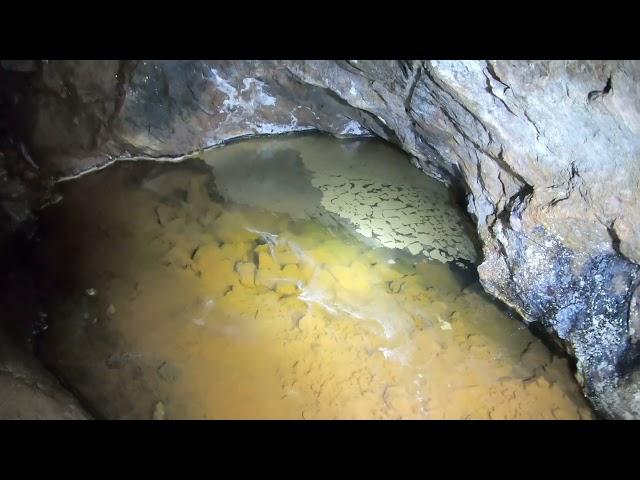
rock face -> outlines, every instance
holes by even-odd
[[[40,365],[36,358],[25,349],[20,348],[4,331],[0,329],[0,393],[0,420],[15,420],[19,419],[42,420],[54,419],[67,420],[79,420],[91,418],[78,403],[76,399],[65,390],[51,374]]]
[[[469,211],[476,221],[484,257],[478,269],[486,290],[518,310],[527,322],[540,322],[577,360],[577,377],[596,409],[609,418],[640,418],[640,290],[638,274],[640,259],[640,63],[624,61],[353,61],[243,61],[235,62],[179,61],[48,62],[36,65],[28,90],[15,101],[21,137],[42,170],[60,176],[72,175],[117,159],[138,156],[177,158],[240,136],[316,129],[335,135],[377,135],[400,146],[414,158],[414,165],[433,177],[466,190]]]

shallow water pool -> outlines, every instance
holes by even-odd
[[[43,211],[41,245],[35,259],[41,273],[40,290],[49,328],[40,337],[40,355],[100,416],[121,419],[575,419],[592,417],[565,359],[553,355],[527,328],[483,292],[473,272],[478,255],[467,218],[453,203],[448,190],[413,167],[404,154],[377,140],[345,141],[315,135],[248,140],[210,151],[200,158],[179,163],[123,162],[59,185],[63,200]]]

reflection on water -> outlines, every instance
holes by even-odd
[[[564,360],[554,356],[520,324],[487,298],[470,272],[448,260],[475,260],[475,254],[461,215],[451,206],[445,189],[408,165],[405,157],[377,141],[345,142],[315,136],[245,141],[207,153],[205,159],[176,164],[122,163],[62,185],[64,201],[47,209],[43,219],[44,241],[38,257],[43,274],[41,289],[51,324],[41,339],[42,356],[101,414],[109,418],[342,418],[592,418]]]

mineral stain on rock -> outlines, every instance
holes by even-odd
[[[43,241],[36,259],[48,274],[39,285],[50,326],[40,337],[42,355],[94,409],[107,418],[369,418],[376,419],[435,418],[591,418],[592,414],[571,374],[566,360],[554,355],[524,327],[484,294],[476,279],[451,261],[472,262],[475,254],[461,213],[456,211],[442,187],[415,173],[406,158],[380,142],[347,143],[322,137],[248,141],[208,152],[203,160],[160,165],[144,162],[124,162],[61,185],[64,201],[43,211]],[[117,309],[95,325],[84,320],[109,312],[111,304]],[[86,301],[87,284],[101,293]]]

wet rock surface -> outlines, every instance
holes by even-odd
[[[218,62],[186,61],[47,62],[31,73],[31,87],[16,104],[24,116],[22,138],[45,170],[64,177],[124,156],[178,157],[240,136],[316,129],[336,135],[377,135],[396,144],[415,157],[415,165],[429,175],[463,188],[468,195],[468,209],[476,221],[484,256],[478,272],[486,290],[517,309],[526,321],[540,323],[558,338],[577,361],[578,377],[597,410],[612,418],[640,418],[637,338],[638,298],[638,264],[640,260],[639,155],[640,143],[640,63],[629,61],[355,61]]]

